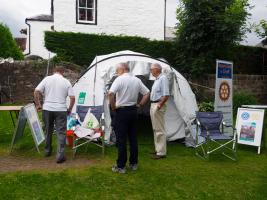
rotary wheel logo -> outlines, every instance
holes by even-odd
[[[221,100],[223,101],[227,101],[229,99],[230,95],[230,87],[228,83],[226,82],[222,82],[219,89],[219,95]]]

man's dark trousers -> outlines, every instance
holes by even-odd
[[[64,150],[66,139],[66,132],[67,116],[67,112],[65,111],[48,111],[44,110],[43,113],[43,119],[45,124],[46,142],[45,147],[45,151],[47,154],[51,154],[52,150],[52,135],[54,131],[54,127],[56,128],[57,138],[57,155],[56,157],[58,161],[64,157]]]
[[[136,128],[137,114],[137,110],[136,106],[128,106],[116,109],[115,129],[116,135],[116,140],[117,144],[118,152],[117,166],[120,168],[124,168],[126,164],[127,160],[127,138],[128,136],[130,147],[130,152],[129,163],[132,164],[137,164],[138,162],[138,148],[137,141]]]

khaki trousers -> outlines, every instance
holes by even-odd
[[[159,155],[161,156],[166,155],[167,152],[166,147],[166,137],[165,122],[164,117],[166,110],[166,105],[165,105],[159,110],[158,111],[157,104],[158,103],[151,103],[150,113],[153,131],[154,132],[154,136],[155,152]]]

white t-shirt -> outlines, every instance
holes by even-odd
[[[129,106],[131,106],[136,105],[138,97],[139,92],[143,95],[147,94],[150,90],[143,84],[141,80],[134,76],[131,76],[129,73],[125,73],[120,76],[116,78],[111,87],[109,91],[115,94],[116,94],[116,107]]]
[[[65,78],[61,75],[57,73],[53,74],[55,75],[48,76],[42,80],[39,84],[35,89],[41,92],[44,98],[43,110],[52,111],[67,111],[67,109],[66,100],[67,96],[74,96],[74,94],[71,83]]]

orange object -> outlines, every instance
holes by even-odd
[[[71,147],[73,147],[74,133],[74,131],[72,130],[67,130],[66,134],[67,140],[67,145]]]

